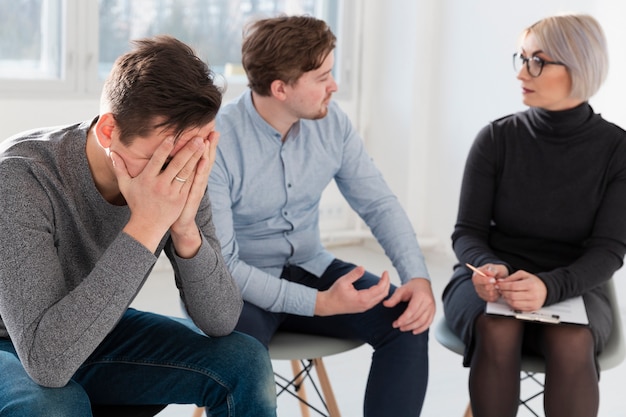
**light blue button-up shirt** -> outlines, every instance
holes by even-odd
[[[363,142],[346,115],[334,102],[330,102],[328,116],[318,120],[301,120],[293,125],[284,141],[279,132],[262,119],[253,105],[251,92],[247,91],[233,102],[226,105],[218,112],[215,129],[221,134],[215,163],[211,173],[208,189],[213,208],[214,221],[226,263],[242,291],[244,300],[270,311],[313,316],[317,290],[279,278],[283,267],[288,264],[297,265],[317,276],[322,274],[335,257],[322,246],[319,228],[319,205],[322,192],[334,178],[341,193],[369,227],[393,263],[403,283],[414,277],[429,278],[425,262],[409,219],[364,148]]]

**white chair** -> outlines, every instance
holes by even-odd
[[[354,349],[364,344],[362,341],[288,332],[277,332],[269,344],[269,352],[271,360],[290,360],[294,378],[289,378],[275,373],[277,389],[277,395],[288,394],[299,400],[302,417],[310,417],[310,411],[314,411],[319,415],[327,417],[340,417],[340,412],[323,361],[323,357],[341,353]],[[305,383],[313,387],[323,405],[324,411],[309,402],[306,395]],[[201,417],[204,409],[198,407],[194,412],[193,417]],[[312,374],[314,369],[322,392],[318,388]]]
[[[613,324],[610,337],[604,350],[598,357],[598,361],[601,371],[610,369],[616,367],[621,364],[626,355],[626,349],[623,332],[621,317],[619,311],[619,306],[613,281],[611,279],[607,284],[609,292],[609,300],[611,304],[613,313]],[[534,377],[534,373],[542,373],[546,370],[544,362],[540,357],[524,356],[522,359],[522,379],[530,378],[537,382],[541,387],[540,391],[526,398],[520,398],[520,404],[526,407],[533,415],[538,416],[532,409],[528,403],[529,401],[543,393],[543,386],[542,382]],[[435,337],[439,343],[448,349],[458,354],[463,355],[465,347],[463,342],[452,331],[448,326],[444,317],[435,325]],[[468,404],[463,417],[472,417],[471,404]]]

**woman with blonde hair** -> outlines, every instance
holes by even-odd
[[[544,18],[522,32],[518,49],[513,58],[526,110],[494,121],[480,131],[469,153],[464,173],[457,220],[452,237],[453,247],[459,261],[443,295],[445,315],[449,325],[466,342],[464,365],[470,367],[469,388],[474,417],[508,417],[517,414],[520,386],[519,374],[522,352],[542,356],[546,363],[544,408],[546,417],[597,416],[599,401],[597,354],[602,350],[610,334],[611,312],[605,284],[622,265],[626,245],[626,132],[594,112],[588,101],[606,79],[608,64],[605,36],[598,22],[589,15],[565,14]],[[565,324],[541,324],[505,317],[484,314],[486,303],[502,299],[514,310],[531,311],[577,296],[583,297],[589,320],[589,326]],[[465,267],[466,263],[478,266],[483,275]]]

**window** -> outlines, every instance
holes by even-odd
[[[3,90],[7,87],[22,88],[31,81],[35,81],[32,86],[44,83],[52,87],[60,88],[65,75],[65,66],[64,57],[65,53],[64,30],[66,23],[66,17],[63,0],[17,0],[0,2],[0,80],[7,80],[0,86]]]
[[[33,0],[29,1],[13,1],[0,3],[0,59],[3,63],[0,67],[0,74],[3,78],[26,79],[56,79],[61,78],[61,56],[63,17],[60,0],[45,1],[41,0]]]
[[[13,0],[0,3],[0,92],[29,91],[36,95],[57,92],[80,95],[99,95],[102,84],[116,58],[130,48],[130,40],[162,33],[170,34],[189,44],[216,72],[225,76],[229,88],[246,85],[240,62],[240,49],[242,28],[251,18],[281,14],[310,14],[326,20],[338,37],[336,77],[341,84],[342,50],[347,48],[341,32],[346,25],[341,16],[352,16],[343,12],[349,1],[331,0],[101,0],[97,2],[80,0]]]

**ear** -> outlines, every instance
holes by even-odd
[[[110,147],[112,140],[112,136],[116,127],[116,122],[114,117],[112,113],[105,113],[100,115],[97,122],[96,121],[95,130],[96,137],[99,143],[104,149],[108,149]]]
[[[285,100],[287,96],[287,90],[288,86],[287,85],[284,81],[280,80],[275,80],[271,83],[270,87],[270,91],[272,96],[281,101]]]

